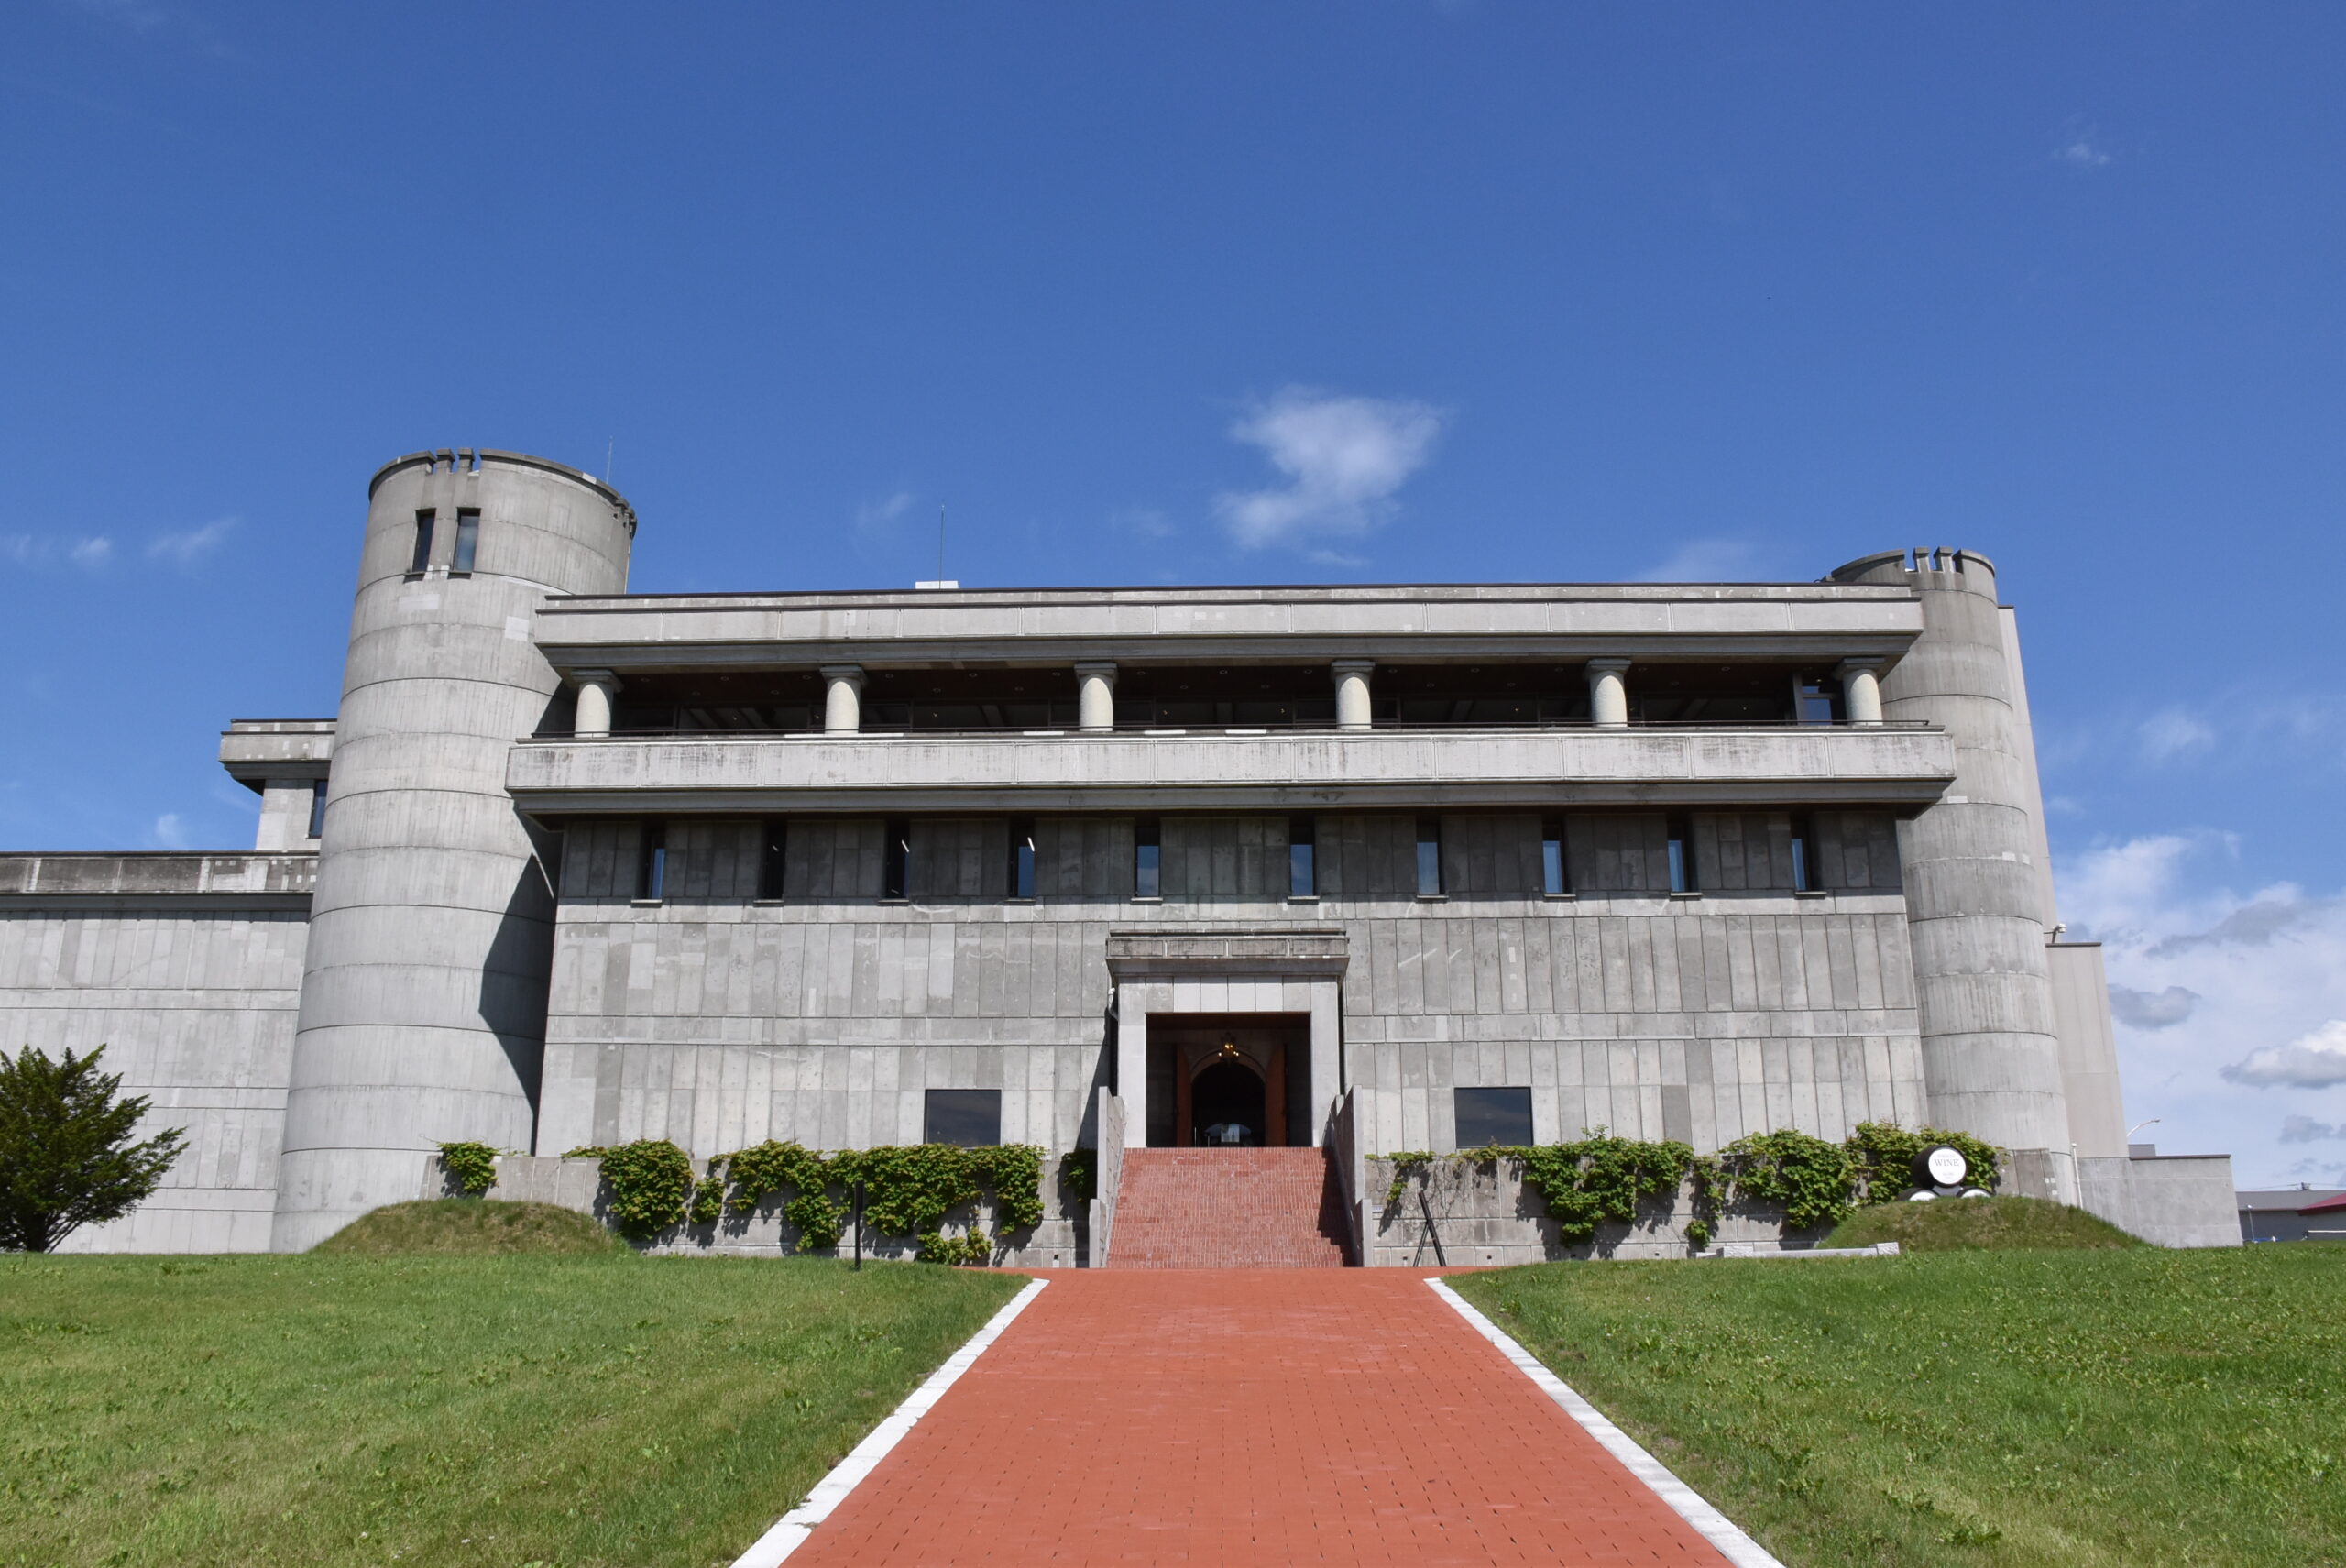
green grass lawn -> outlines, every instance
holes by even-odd
[[[1458,1277],[1453,1286],[1789,1564],[2203,1565],[2346,1563],[2346,1248],[2275,1245],[2241,1249],[1955,1252],[1876,1260],[1559,1264]]]
[[[649,1260],[626,1253],[571,1256],[0,1257],[0,1564],[462,1564],[634,1568],[729,1563],[1021,1286],[1019,1278],[920,1266],[848,1267],[820,1260]]]

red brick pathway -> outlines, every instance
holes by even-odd
[[[1007,1563],[1721,1564],[1727,1560],[1630,1475],[1409,1270],[1061,1272],[982,1358],[791,1558],[790,1565]]]

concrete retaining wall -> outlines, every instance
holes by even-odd
[[[2173,1247],[2220,1247],[2243,1245],[2230,1155],[2221,1156],[2090,1158],[2078,1160],[2081,1206],[2113,1224],[2158,1245]]]

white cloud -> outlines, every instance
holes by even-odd
[[[2137,741],[2145,759],[2155,764],[2207,749],[2215,740],[2214,730],[2201,719],[2179,707],[2167,707],[2153,715],[2137,728]]]
[[[63,561],[87,570],[97,570],[107,565],[115,552],[112,540],[102,535],[69,540],[24,533],[0,534],[0,561],[25,567],[42,567]]]
[[[2278,1140],[2284,1144],[2306,1143],[2346,1138],[2346,1126],[2325,1124],[2306,1116],[2291,1115],[2284,1119]]]
[[[2197,993],[2179,986],[2170,986],[2156,994],[2113,984],[2109,991],[2114,1019],[2136,1028],[2150,1030],[2163,1029],[2187,1021],[2198,999]]]
[[[187,830],[180,817],[173,813],[166,813],[156,818],[150,834],[158,846],[167,850],[180,850],[189,848]]]
[[[2079,135],[2058,148],[2054,155],[2056,159],[2074,168],[2084,170],[2098,169],[2111,162],[2110,156],[2095,146],[2088,137]]]
[[[1287,482],[1275,488],[1220,494],[1213,510],[1242,549],[1302,545],[1315,538],[1357,539],[1390,517],[1398,508],[1395,492],[1429,460],[1444,422],[1444,412],[1427,402],[1329,394],[1292,386],[1252,407],[1229,429],[1232,438],[1258,447]]]
[[[854,516],[854,526],[859,532],[869,532],[882,531],[904,515],[915,499],[910,491],[900,490],[881,498],[863,500],[858,504]]]
[[[2333,1019],[2286,1045],[2253,1050],[2242,1061],[2221,1068],[2221,1076],[2229,1081],[2265,1088],[2284,1086],[2308,1089],[2327,1088],[2346,1082],[2346,1018]]]
[[[2223,884],[2237,845],[2227,834],[2156,835],[2103,847],[2059,863],[2061,905],[2073,935],[2100,940],[2111,986],[2129,1124],[2160,1117],[2159,1144],[2171,1152],[2230,1152],[2243,1188],[2330,1178],[2331,1166],[2311,1170],[2279,1141],[2275,1116],[2294,1115],[2324,1124],[2339,1122],[2346,1107],[2346,898],[2284,883],[2239,889]]]
[[[183,568],[192,566],[219,546],[237,523],[235,518],[223,518],[193,529],[158,535],[147,547],[146,555],[150,560],[166,562]]]
[[[1741,580],[1750,576],[1755,551],[1749,543],[1725,539],[1703,539],[1683,543],[1671,555],[1650,569],[1638,575],[1634,580],[1657,583],[1701,583]]]
[[[1112,513],[1108,521],[1111,527],[1137,538],[1160,539],[1170,537],[1178,531],[1164,511],[1144,508],[1129,508]]]

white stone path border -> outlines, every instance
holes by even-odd
[[[1784,1568],[1783,1564],[1727,1519],[1441,1279],[1426,1279],[1432,1289],[1617,1459],[1724,1555],[1735,1568]]]
[[[1047,1281],[1037,1277],[1029,1283],[948,1358],[807,1494],[806,1497],[735,1561],[731,1568],[773,1568],[787,1559],[936,1404],[1044,1288]]]

